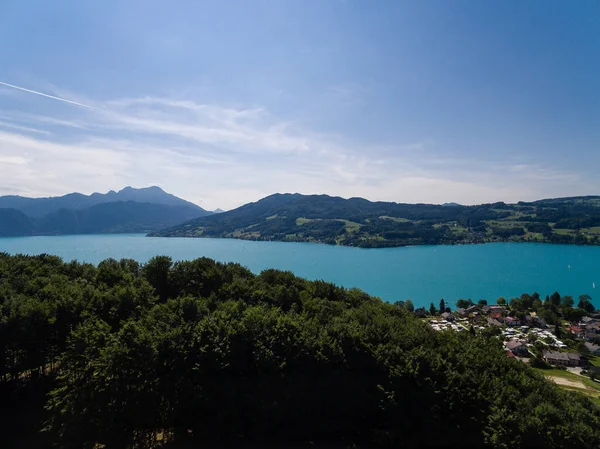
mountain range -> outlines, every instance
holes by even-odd
[[[110,191],[106,194],[96,193],[85,195],[78,193],[71,193],[60,197],[32,198],[17,196],[0,196],[0,236],[54,235],[63,234],[135,232],[144,233],[155,231],[192,219],[213,214],[198,206],[168,193],[157,187],[138,188],[126,187],[118,192]]]
[[[454,203],[441,205],[423,204],[407,204],[388,202],[373,202],[360,198],[346,199],[324,195],[276,194],[227,212],[198,218],[152,234],[150,236],[207,237],[236,238],[254,240],[313,242],[364,247],[379,247],[430,244],[480,243],[498,241],[528,241],[557,243],[600,244],[600,196],[594,196],[551,199],[513,204],[499,203],[465,206]]]
[[[275,194],[227,212],[218,209],[212,212],[155,187],[137,189],[127,187],[121,190],[87,195],[73,193],[59,197],[31,198],[16,196],[0,196],[0,236],[17,236],[104,233],[146,233],[154,237],[211,237],[279,241],[312,242],[364,247],[381,247],[428,244],[478,243],[498,241],[529,241],[559,243],[600,244],[600,196],[570,197],[509,204],[501,202],[471,206],[465,206],[455,203],[435,204],[408,204],[389,202],[374,202],[361,198],[342,198],[325,195]]]

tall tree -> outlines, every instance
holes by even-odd
[[[159,296],[161,301],[165,301],[169,297],[170,283],[170,279],[171,275],[170,270],[173,264],[173,262],[171,258],[167,256],[156,256],[149,260],[143,267],[143,272],[146,278],[155,289]]]
[[[552,305],[557,306],[559,306],[561,301],[561,297],[559,293],[558,292],[554,292],[550,297],[550,301]]]
[[[572,296],[565,296],[561,298],[561,305],[568,308],[573,307],[574,303],[574,300]]]
[[[430,315],[434,316],[437,315],[438,312],[433,303],[432,301],[430,304],[429,311]]]
[[[579,296],[578,308],[582,309],[589,313],[593,313],[595,310],[595,308],[592,303],[592,299],[590,295],[584,294],[583,294]]]
[[[446,305],[444,300],[443,297],[440,301],[439,309],[441,313],[445,311],[446,309]]]

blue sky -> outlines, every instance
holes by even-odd
[[[156,185],[208,208],[232,208],[275,192],[321,193],[402,202],[481,202],[530,200],[545,197],[600,193],[600,83],[600,3],[593,1],[368,1],[340,0],[114,1],[38,1],[5,0],[0,3],[0,81],[81,104],[68,103],[0,84],[0,193],[40,196]]]

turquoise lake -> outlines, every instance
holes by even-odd
[[[302,243],[260,242],[223,239],[148,238],[143,235],[122,234],[118,235],[89,235],[0,238],[0,251],[11,253],[38,254],[42,253],[55,254],[66,260],[74,259],[95,264],[106,258],[130,258],[143,262],[155,255],[167,255],[176,260],[192,259],[204,256],[225,262],[237,262],[257,273],[266,268],[289,270],[302,277],[326,280],[345,287],[356,287],[389,301],[412,299],[416,306],[428,306],[432,301],[437,305],[442,297],[453,306],[457,298],[465,298],[494,300],[501,296],[508,298],[536,291],[543,295],[558,291],[562,294],[576,297],[583,293],[591,295],[596,306],[600,306],[600,247],[521,243],[498,243],[478,245],[427,246],[375,249],[366,249]],[[598,295],[593,285],[598,285]]]

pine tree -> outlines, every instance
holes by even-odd
[[[429,312],[431,316],[437,315],[437,311],[433,303],[430,304]]]

